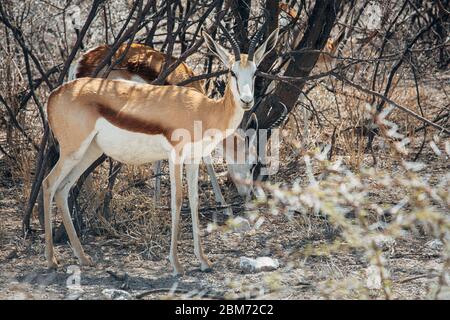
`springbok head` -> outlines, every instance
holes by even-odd
[[[236,41],[221,23],[218,25],[231,43],[233,54],[212,39],[208,34],[203,31],[203,36],[208,47],[222,62],[229,71],[229,82],[236,104],[246,111],[252,109],[254,102],[254,84],[255,74],[258,66],[264,58],[276,45],[278,37],[278,29],[272,32],[270,36],[257,49],[256,47],[263,33],[265,28],[260,29],[253,38],[250,44],[248,54],[241,54],[239,47]]]
[[[259,138],[258,134],[259,124],[255,113],[253,113],[244,127],[243,130],[237,130],[235,135],[230,137],[230,139],[234,139],[235,148],[235,152],[233,155],[233,159],[230,159],[231,155],[227,153],[228,173],[235,185],[240,196],[246,199],[251,195],[253,188],[254,171],[260,157],[257,152],[265,152],[267,145],[267,141],[264,139],[257,141]],[[269,130],[273,130],[281,126],[287,118],[288,114],[288,110],[285,104],[280,101],[278,101],[280,111],[279,115],[268,129]],[[242,158],[246,161],[239,161],[239,154],[241,155],[241,160]],[[264,145],[258,144],[258,142]],[[264,162],[262,165],[266,165]]]
[[[253,113],[249,119],[245,127],[236,131],[235,135],[231,136],[232,142],[234,145],[233,154],[230,154],[228,150],[227,151],[228,174],[234,183],[240,196],[245,199],[250,195],[252,188],[253,174],[253,170],[257,162],[258,157],[256,140],[257,138],[257,131],[259,128],[258,122],[255,114]],[[230,141],[226,141],[227,145]]]

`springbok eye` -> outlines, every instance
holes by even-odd
[[[237,79],[237,77],[235,73],[231,70],[230,69],[231,76]]]

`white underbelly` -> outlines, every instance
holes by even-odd
[[[199,162],[203,157],[211,155],[212,151],[217,147],[218,143],[220,143],[222,139],[209,138],[205,138],[205,139],[195,142],[188,143],[184,146],[183,151],[183,159],[188,160],[192,162],[193,161]]]
[[[164,135],[160,134],[156,135],[151,135],[133,132],[122,129],[115,126],[103,118],[99,118],[96,123],[96,131],[98,132],[95,139],[98,146],[102,149],[105,154],[118,161],[129,164],[137,165],[165,159],[168,159],[172,147]]]

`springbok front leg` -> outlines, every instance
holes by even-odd
[[[210,156],[206,156],[205,158],[204,156],[204,162],[206,166],[208,174],[210,178],[213,189],[214,194],[216,203],[220,203],[221,205],[225,207],[224,210],[224,214],[229,216],[233,216],[233,212],[230,206],[229,208],[224,198],[219,185],[218,182],[216,173],[212,164],[212,160]]]
[[[201,262],[201,271],[211,271],[211,264],[204,253],[203,248],[201,243],[199,222],[198,215],[198,183],[199,163],[190,163],[186,165],[186,175],[188,184],[188,188],[189,200],[192,220],[192,224],[194,247],[194,252],[196,256]]]
[[[179,275],[184,273],[183,268],[179,262],[177,254],[177,245],[179,233],[180,213],[182,202],[182,171],[183,165],[178,157],[169,157],[169,165],[171,188],[171,214],[172,220],[171,237],[171,241],[169,258],[174,270],[173,275]]]

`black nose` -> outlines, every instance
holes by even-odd
[[[241,99],[240,99],[242,103],[243,103],[247,106],[251,104],[253,101],[254,100],[247,102],[249,101],[245,101]]]

